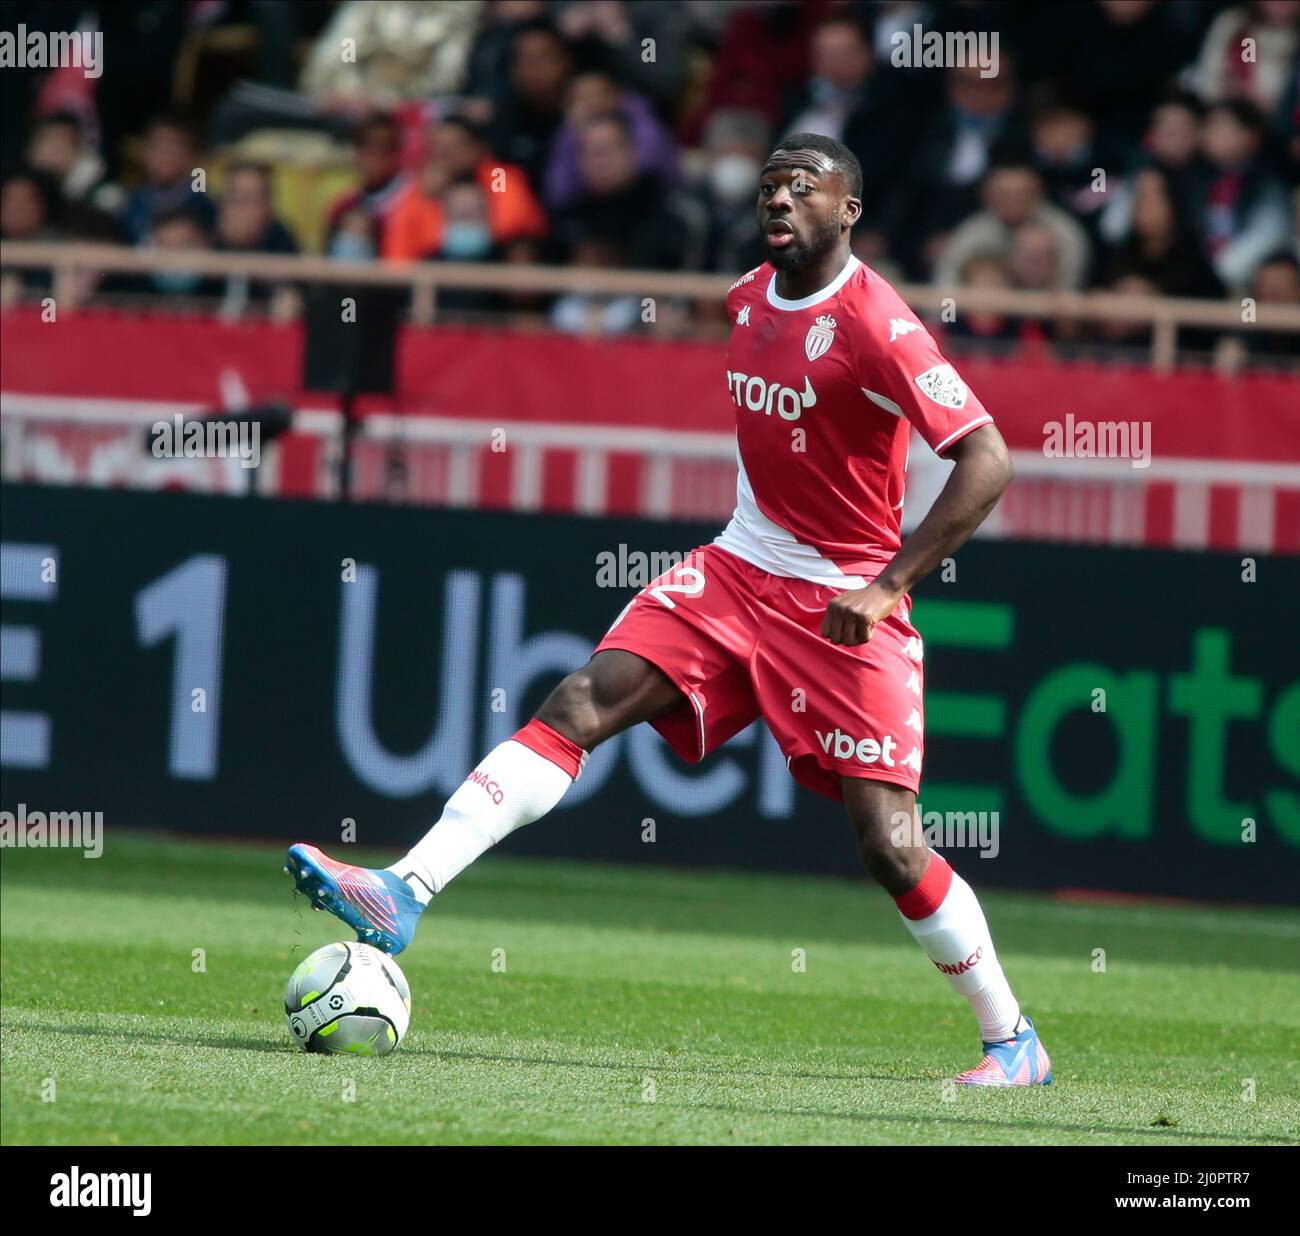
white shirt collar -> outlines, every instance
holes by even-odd
[[[852,276],[862,264],[856,256],[851,253],[844,267],[831,283],[809,296],[795,300],[783,298],[776,291],[776,274],[769,280],[766,291],[768,303],[775,308],[788,311],[802,310],[817,304],[835,294]]]

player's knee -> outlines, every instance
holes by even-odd
[[[917,844],[914,829],[908,827],[912,810],[899,808],[899,804],[883,801],[855,811],[851,817],[861,859],[869,874],[893,896],[898,896],[914,887],[924,873],[927,859],[924,844]]]
[[[595,684],[588,666],[569,674],[553,691],[537,714],[538,719],[560,732],[586,750],[591,750],[606,737],[595,698]]]

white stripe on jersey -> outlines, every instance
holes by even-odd
[[[799,542],[790,532],[767,517],[758,507],[740,454],[737,448],[738,479],[737,484],[737,504],[732,519],[714,543],[769,574],[847,589],[864,588],[868,582],[861,576],[845,574],[838,566],[813,547]]]

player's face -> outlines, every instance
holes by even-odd
[[[766,258],[777,269],[796,269],[818,261],[835,248],[860,211],[861,203],[847,194],[843,178],[824,155],[812,150],[775,151],[759,174],[758,217]]]

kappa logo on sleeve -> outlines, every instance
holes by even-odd
[[[936,403],[951,409],[961,409],[966,403],[968,396],[968,388],[951,364],[945,363],[934,367],[916,376],[914,380],[923,393]]]

